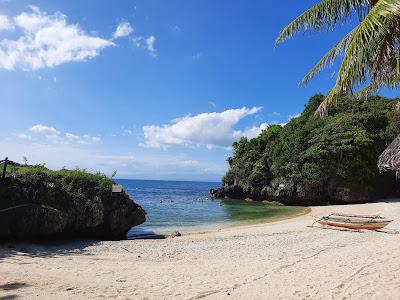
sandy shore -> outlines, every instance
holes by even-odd
[[[90,241],[59,244],[36,245],[20,243],[0,245],[0,299],[26,298],[53,299],[86,299],[90,298],[141,299],[316,299],[398,299],[400,294],[400,234],[388,234],[376,232],[350,232],[309,228],[313,221],[310,214],[273,223],[241,226],[188,235],[177,238],[164,240],[137,240],[113,242],[96,242]],[[333,212],[374,214],[378,213],[395,220],[389,228],[400,229],[400,202],[356,205],[319,207],[312,208],[311,215],[321,215]]]

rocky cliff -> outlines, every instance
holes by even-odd
[[[233,144],[233,155],[228,158],[229,168],[223,179],[221,188],[211,190],[211,195],[216,198],[246,199],[276,201],[286,205],[313,205],[355,203],[361,203],[381,198],[399,196],[400,186],[393,173],[386,172],[380,173],[377,164],[378,158],[385,148],[400,132],[400,111],[394,109],[400,99],[389,99],[381,97],[373,97],[366,99],[347,97],[338,98],[328,117],[320,118],[315,116],[314,111],[324,99],[324,95],[317,95],[312,97],[301,115],[292,119],[284,126],[272,125],[267,128],[257,137],[253,139],[242,138]]]
[[[125,192],[119,193],[111,193],[112,181],[101,174],[91,174],[81,170],[72,170],[51,171],[41,166],[34,167],[20,167],[9,171],[5,179],[0,179],[0,240],[17,239],[81,238],[102,239],[124,239],[130,228],[145,222],[145,211],[137,204],[133,202]]]
[[[250,199],[256,201],[266,201],[279,203],[284,205],[293,206],[331,205],[366,203],[375,200],[383,198],[400,196],[400,186],[394,181],[393,173],[388,176],[384,176],[389,180],[380,193],[372,193],[366,190],[362,191],[344,183],[341,185],[332,182],[325,185],[315,186],[306,186],[301,183],[284,183],[280,184],[272,183],[261,188],[257,187],[252,187],[237,185],[230,185],[219,188],[211,189],[210,192],[212,198],[217,199],[229,198],[230,199]]]

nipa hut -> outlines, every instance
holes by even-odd
[[[387,170],[391,170],[396,171],[396,177],[399,178],[400,176],[400,135],[398,135],[395,139],[379,157],[378,162],[378,167],[380,171]]]

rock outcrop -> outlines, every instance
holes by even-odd
[[[250,187],[238,185],[226,186],[219,188],[210,190],[211,197],[215,199],[221,199],[225,198],[234,199],[250,199],[256,201],[262,201],[275,202],[290,206],[310,206],[315,205],[348,204],[366,203],[380,198],[384,198],[392,196],[398,196],[400,193],[397,186],[393,184],[389,185],[387,181],[387,189],[383,188],[381,193],[377,193],[373,191],[362,190],[353,188],[344,184],[340,184],[334,181],[328,181],[325,185],[317,186],[307,186],[300,183],[272,183],[263,187]]]
[[[59,173],[53,173],[45,172],[33,172],[17,175],[0,180],[0,240],[20,239],[31,240],[61,238],[86,238],[106,240],[124,239],[131,228],[145,222],[146,213],[138,204],[134,203],[124,191],[120,193],[112,193],[111,188],[112,181],[102,177],[98,180],[91,174],[80,171],[69,171],[82,173],[77,176],[73,173],[64,175]]]

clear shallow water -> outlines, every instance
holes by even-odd
[[[165,234],[174,231],[184,231],[222,227],[228,225],[238,224],[247,222],[265,220],[272,220],[296,214],[302,211],[305,208],[269,205],[261,203],[236,200],[217,200],[207,199],[205,196],[211,188],[219,187],[220,183],[200,182],[164,181],[142,180],[130,180],[118,179],[117,182],[122,185],[125,190],[134,201],[140,204],[147,212],[147,221],[143,224],[132,229],[127,236],[131,236],[154,233],[159,234]]]

